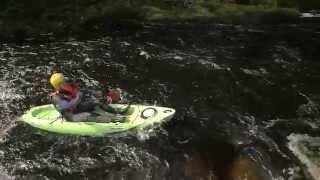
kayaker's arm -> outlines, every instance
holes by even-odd
[[[77,93],[76,97],[73,99],[69,101],[67,109],[71,109],[70,108],[72,109],[76,107],[80,102],[81,101],[82,93],[80,92],[78,93]]]
[[[58,111],[62,114],[64,115],[65,113],[66,112],[71,110],[75,108],[80,102],[82,94],[79,92],[74,99],[73,99],[69,101],[66,100],[62,98],[58,95],[52,96],[53,103]]]

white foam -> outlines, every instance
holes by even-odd
[[[12,176],[9,176],[7,172],[6,172],[2,166],[0,166],[0,180],[13,180],[16,179]]]
[[[20,100],[24,98],[24,96],[16,92],[16,90],[10,86],[10,82],[4,81],[0,81],[0,106],[2,109],[1,117],[2,119],[0,127],[0,141],[1,143],[2,139],[8,130],[15,126],[14,116],[11,114],[12,110],[10,107],[15,100]]]
[[[10,101],[16,99],[21,99],[24,97],[21,95],[16,93],[14,89],[10,88],[8,83],[5,81],[0,81],[0,99],[1,103],[3,103],[7,101]]]
[[[315,180],[320,180],[320,137],[311,137],[307,135],[297,134],[292,134],[287,137],[289,141],[288,146],[289,148],[293,153],[305,167],[308,176],[309,176]]]

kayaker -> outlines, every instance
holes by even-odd
[[[66,83],[63,73],[54,73],[50,78],[50,83],[53,87],[55,91],[49,94],[53,101],[53,103],[57,109],[67,120],[74,121],[80,121],[87,120],[89,116],[94,114],[96,115],[95,119],[99,120],[99,121],[103,120],[107,121],[108,117],[109,119],[112,117],[106,115],[100,116],[94,113],[95,107],[98,106],[107,112],[118,114],[125,114],[130,106],[124,109],[118,110],[109,105],[117,102],[120,98],[119,90],[115,89],[111,89],[106,95],[106,102],[102,104],[98,104],[90,102],[85,103],[81,102],[81,98],[82,94],[78,86],[71,83]],[[112,119],[118,119],[117,117],[113,116]]]
[[[65,80],[64,75],[61,73],[54,73],[50,78],[50,83],[54,89],[54,92],[50,93],[49,95],[52,99],[53,103],[59,112],[68,120],[75,121],[80,120],[86,118],[91,115],[87,112],[80,113],[77,113],[77,116],[74,116],[77,110],[77,107],[81,101],[81,98],[82,94],[78,86],[75,85],[71,83],[67,83]]]

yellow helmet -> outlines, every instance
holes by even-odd
[[[50,78],[50,83],[54,88],[55,89],[60,89],[61,86],[64,81],[64,75],[61,73],[54,73]]]

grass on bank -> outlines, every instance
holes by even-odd
[[[171,19],[175,20],[199,18],[204,17],[209,18],[213,18],[221,22],[226,23],[266,23],[291,22],[297,19],[300,15],[299,11],[295,9],[283,8],[272,7],[264,5],[244,5],[234,4],[218,3],[214,3],[210,2],[203,2],[195,5],[189,8],[175,8],[177,9],[162,8],[150,6],[145,6],[142,8],[145,15],[144,15],[146,20],[151,20]]]
[[[119,20],[126,20],[149,21],[163,19],[182,20],[202,17],[215,18],[227,23],[240,22],[253,22],[262,20],[268,16],[281,16],[290,18],[299,16],[299,12],[294,9],[278,9],[276,4],[270,3],[259,5],[244,5],[229,3],[222,3],[217,0],[190,0],[191,4],[185,4],[186,0],[100,0],[32,0],[29,2],[22,0],[3,0],[0,5],[4,5],[0,9],[0,19],[16,21],[43,22],[60,22],[70,24],[83,23],[91,19],[105,17],[110,17]]]
[[[162,20],[176,20],[180,21],[194,19],[209,18],[213,19],[212,23],[218,22],[223,23],[248,24],[261,24],[265,23],[272,24],[297,22],[300,15],[298,11],[294,9],[277,8],[276,6],[268,4],[260,5],[243,5],[228,3],[220,3],[216,0],[194,0],[192,4],[186,5],[180,3],[180,0],[171,0],[171,2],[179,2],[180,4],[166,4],[164,0],[83,0],[33,0],[29,1],[21,0],[4,0],[0,2],[0,30],[2,33],[0,37],[27,37],[38,34],[54,33],[63,35],[67,33],[81,32],[95,29],[99,32],[99,25],[110,22],[110,20],[114,22],[121,21],[130,22],[146,22]],[[104,26],[102,25],[102,31]]]

